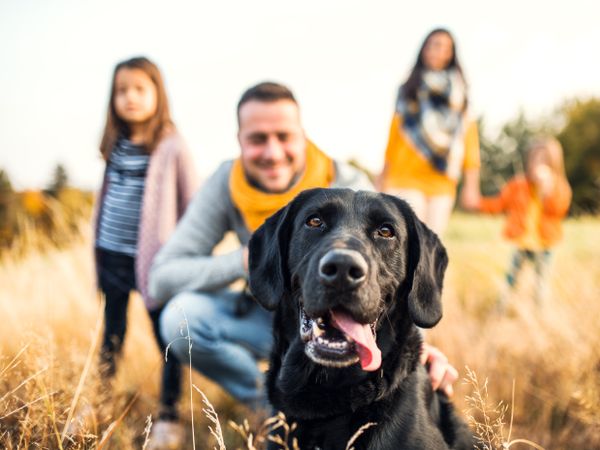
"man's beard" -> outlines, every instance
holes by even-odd
[[[294,174],[290,181],[286,187],[280,190],[276,190],[268,189],[263,185],[255,178],[248,174],[248,173],[244,167],[244,174],[246,179],[251,186],[263,192],[271,194],[279,194],[284,193],[291,189],[298,181],[301,177],[305,170],[303,169]]]

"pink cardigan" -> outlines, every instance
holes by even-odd
[[[148,309],[153,310],[160,306],[148,293],[148,277],[153,258],[172,233],[196,190],[199,184],[195,166],[188,148],[178,132],[172,132],[162,139],[152,154],[146,176],[139,230],[137,254],[135,259],[136,281],[138,289],[141,294]],[[101,208],[107,187],[105,173],[96,206],[96,213],[94,221],[95,234],[97,234]]]

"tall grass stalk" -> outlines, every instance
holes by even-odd
[[[103,313],[105,304],[105,300],[103,296],[100,296],[100,300],[98,306],[97,318],[95,327],[91,337],[91,344],[90,344],[87,356],[73,399],[69,408],[67,418],[60,437],[61,446],[65,440],[68,428],[71,423],[79,401],[86,380],[92,365],[93,359],[97,349],[97,345],[101,334],[103,319]]]

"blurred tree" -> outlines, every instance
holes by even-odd
[[[10,180],[10,178],[8,174],[4,169],[0,169],[0,192],[1,194],[14,192],[13,191],[12,184]]]
[[[55,167],[53,173],[53,177],[51,182],[46,190],[47,193],[55,197],[59,194],[61,190],[68,186],[68,177],[66,169],[63,165],[59,163]]]
[[[496,194],[505,182],[515,174],[523,171],[523,163],[526,149],[530,140],[538,134],[549,134],[557,137],[564,149],[566,173],[573,190],[572,214],[600,214],[600,99],[571,100],[552,113],[535,121],[529,120],[522,111],[517,118],[506,123],[494,139],[489,137],[483,120],[479,121],[481,148],[481,188],[484,195]]]
[[[8,173],[4,170],[0,168],[0,249],[9,245],[14,235],[16,223],[14,209],[14,202],[15,196]]]
[[[593,99],[568,101],[563,107],[562,112],[564,125],[557,136],[564,149],[565,155],[565,164],[568,178],[573,190],[573,197],[572,212],[576,214],[589,213],[600,214],[600,99]]]
[[[484,195],[492,195],[498,193],[506,181],[516,174],[522,172],[524,157],[528,143],[534,135],[547,128],[546,122],[535,123],[527,119],[522,110],[516,119],[506,123],[495,138],[490,138],[486,133],[485,121],[481,118],[478,122],[480,133],[481,161],[481,190]]]
[[[58,164],[53,173],[53,180],[45,191],[33,190],[27,190],[20,192],[14,191],[9,177],[5,170],[0,169],[0,259],[5,252],[10,252],[11,257],[24,255],[31,250],[41,250],[70,244],[75,236],[79,236],[81,231],[86,229],[89,224],[93,201],[93,193],[84,191],[68,186],[68,177],[64,166]]]

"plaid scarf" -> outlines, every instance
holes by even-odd
[[[397,104],[397,111],[403,118],[403,128],[405,132],[412,140],[416,148],[430,163],[438,171],[446,174],[452,178],[458,178],[460,171],[460,167],[464,153],[463,131],[465,96],[465,84],[459,72],[454,69],[439,71],[424,71],[422,79],[422,83],[417,92],[417,101],[408,100],[400,95]]]

